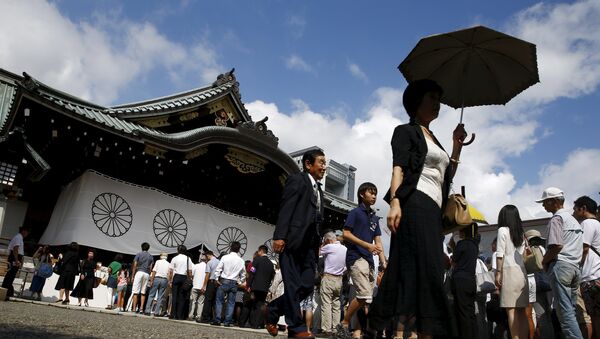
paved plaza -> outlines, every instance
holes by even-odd
[[[176,321],[165,318],[154,318],[128,313],[118,313],[106,310],[73,306],[56,305],[44,302],[33,302],[14,299],[9,302],[0,302],[0,338],[113,338],[117,337],[140,338],[273,338],[263,330],[257,330],[219,327],[187,321]],[[279,338],[286,337],[280,334]]]

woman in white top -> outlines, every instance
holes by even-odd
[[[508,322],[512,338],[528,338],[529,326],[525,311],[525,309],[528,305],[529,299],[527,276],[523,260],[523,254],[525,245],[524,232],[518,209],[513,205],[506,205],[500,210],[498,218],[497,253],[497,270],[495,276],[496,284],[500,290],[500,307],[506,308],[508,317]]]

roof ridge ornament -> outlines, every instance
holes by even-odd
[[[242,133],[246,134],[251,133],[270,144],[274,147],[278,146],[278,139],[271,130],[267,129],[266,121],[268,120],[268,116],[256,122],[252,121],[242,122],[237,124],[236,128]]]
[[[221,74],[217,76],[217,81],[213,82],[212,87],[217,87],[229,82],[234,81],[236,85],[238,84],[236,80],[236,78],[234,74],[235,68],[232,68],[229,72]]]
[[[40,87],[40,83],[28,74],[29,73],[24,72],[22,73],[24,78],[21,82],[23,86],[27,89],[31,91],[33,91]]]

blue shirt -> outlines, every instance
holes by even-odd
[[[362,202],[358,207],[354,209],[348,214],[344,228],[350,230],[353,235],[360,239],[369,243],[373,243],[375,236],[381,236],[381,231],[379,225],[379,218],[371,208],[367,208]],[[351,267],[357,259],[364,258],[372,268],[374,265],[373,254],[363,247],[347,241],[346,245],[347,249],[346,258],[346,263],[347,267]]]
[[[143,252],[139,252],[134,258],[134,261],[137,261],[137,271],[145,272],[146,273],[150,274],[150,270],[152,269],[153,261],[153,257],[146,251],[141,251]]]

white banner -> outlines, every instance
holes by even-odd
[[[146,242],[150,244],[150,253],[157,256],[160,252],[175,253],[178,245],[183,244],[190,248],[203,244],[217,254],[228,251],[231,241],[239,241],[243,247],[240,253],[244,258],[251,259],[258,246],[265,244],[271,249],[271,240],[274,226],[253,218],[245,217],[226,212],[209,205],[180,198],[152,188],[136,185],[112,178],[94,171],[88,170],[64,189],[59,198],[48,226],[39,243],[54,245],[63,245],[74,241],[84,245],[125,254],[134,254],[140,251],[141,243]]]

